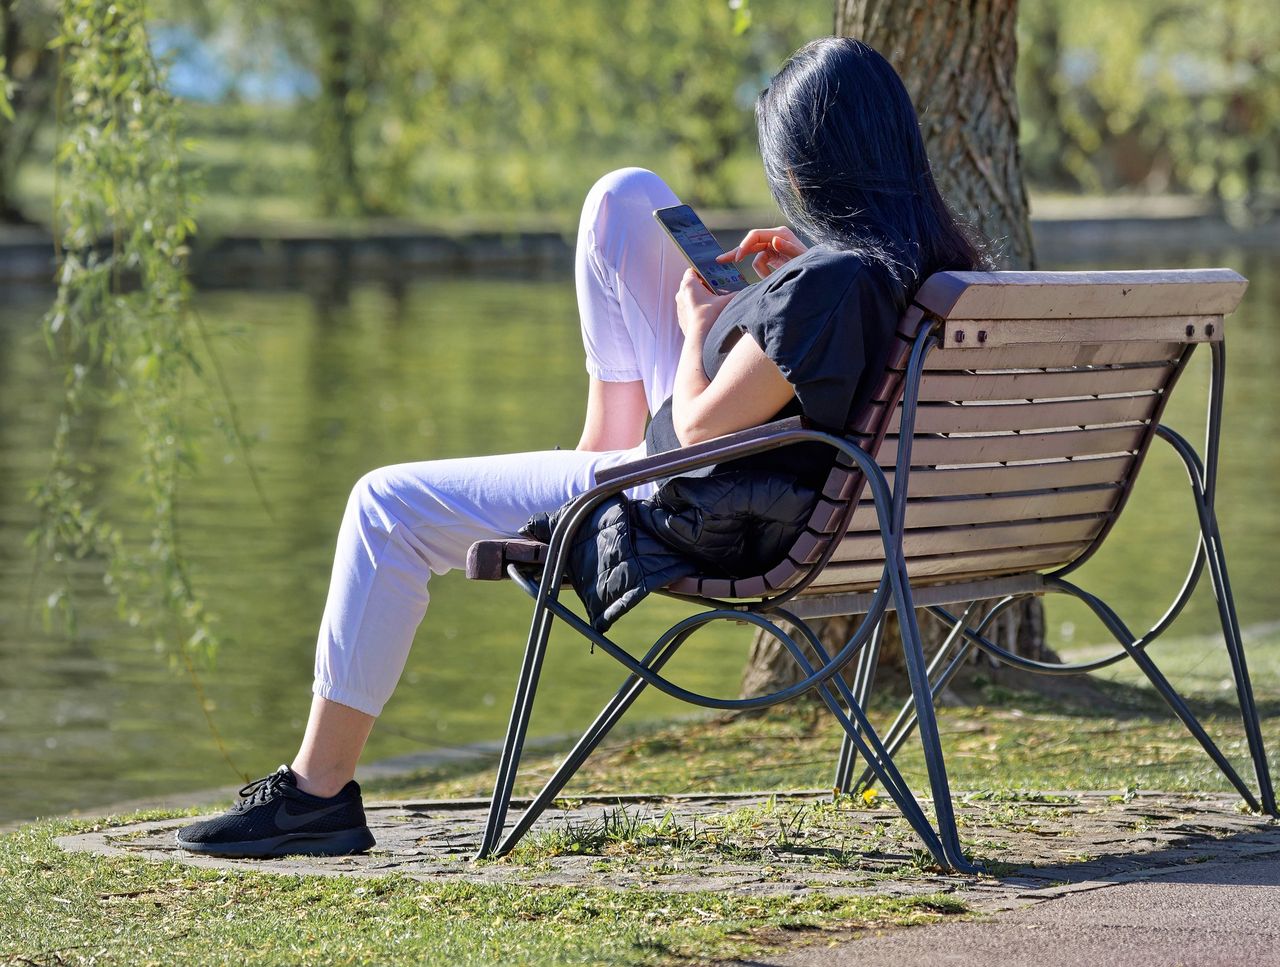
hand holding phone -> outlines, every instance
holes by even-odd
[[[698,274],[709,290],[719,295],[727,295],[745,288],[748,283],[734,265],[719,261],[723,249],[690,206],[682,205],[655,210],[653,214]]]

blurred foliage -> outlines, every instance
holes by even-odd
[[[39,127],[49,119],[56,81],[57,59],[47,44],[55,29],[56,8],[52,0],[0,0],[0,222],[22,221],[23,217],[13,197],[14,182],[18,169],[30,156]]]
[[[461,0],[294,0],[269,6],[207,0],[193,22],[187,0],[170,0],[165,15],[210,33],[228,31],[269,38],[317,80],[316,94],[308,101],[321,212],[328,215],[399,213],[409,209],[479,210],[556,207],[577,200],[585,186],[564,174],[583,150],[596,157],[671,157],[678,169],[673,174],[689,195],[709,205],[735,202],[724,161],[752,145],[751,100],[786,54],[808,37],[828,31],[832,12],[826,0],[756,2],[751,30],[743,4],[726,0],[655,0],[641,4],[547,0],[477,4]]]
[[[67,593],[79,558],[101,556],[109,562],[106,580],[130,625],[142,627],[171,622],[155,629],[158,647],[182,655],[211,646],[210,622],[190,580],[178,540],[175,503],[179,480],[195,459],[195,431],[184,415],[191,409],[188,394],[208,395],[201,357],[206,347],[198,319],[192,314],[185,265],[194,223],[190,173],[182,168],[177,107],[150,52],[142,4],[125,0],[64,0],[53,46],[62,57],[56,225],[59,256],[56,298],[44,321],[49,349],[64,368],[64,406],[57,425],[49,473],[33,494],[42,522],[31,539],[43,557],[66,575],[62,588],[49,596],[50,611],[61,609],[74,631],[74,613]],[[108,408],[131,414],[138,437],[138,473],[152,514],[149,539],[141,556],[93,490],[94,425]]]
[[[423,218],[453,212],[572,211],[591,180],[608,167],[632,163],[658,168],[692,202],[707,206],[767,204],[755,156],[751,101],[790,50],[832,28],[831,0],[656,0],[621,5],[607,0],[418,0],[288,0],[266,5],[234,0],[156,0],[148,16],[201,39],[227,72],[304,78],[296,98],[246,97],[237,88],[185,106],[187,130],[201,138],[200,160],[208,162],[209,209],[231,221],[393,215]],[[1139,0],[1119,5],[1098,0],[1021,0],[1019,88],[1027,178],[1040,190],[1174,192],[1210,197],[1239,219],[1264,215],[1280,201],[1280,20],[1263,0],[1230,0],[1202,7],[1183,0]],[[51,35],[53,0],[0,0],[6,59],[17,122],[1,124],[0,204],[17,162],[32,158],[31,135],[48,111],[53,61],[41,39]],[[48,174],[29,160],[20,186],[24,200],[49,196]]]
[[[1193,193],[1220,201],[1228,215],[1242,220],[1264,214],[1280,200],[1280,20],[1273,5],[1259,0],[1231,0],[1207,5],[1177,0],[1136,0],[1121,4],[1100,0],[1021,0],[1018,91],[1023,115],[1023,150],[1029,178],[1039,186],[1104,193],[1124,188]]]

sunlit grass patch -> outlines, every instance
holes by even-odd
[[[933,860],[920,847],[907,823],[894,813],[886,811],[880,819],[862,797],[838,796],[832,798],[795,800],[769,796],[765,801],[715,812],[679,814],[674,808],[621,805],[588,820],[551,816],[521,841],[506,860],[513,863],[537,863],[567,855],[595,855],[609,861],[685,866],[706,863],[752,864],[763,869],[775,863],[806,863],[817,869],[882,869],[885,858],[893,857],[895,876],[910,875],[933,865]]]
[[[1109,704],[1103,708],[1067,707],[1036,695],[992,687],[977,692],[985,704],[939,709],[939,724],[952,787],[961,791],[980,790],[990,797],[1039,797],[1064,791],[1145,789],[1178,792],[1221,792],[1232,788],[1186,730],[1149,690],[1103,683]],[[567,788],[566,795],[709,793],[741,791],[821,790],[831,787],[841,734],[830,718],[815,708],[802,706],[772,711],[763,717],[685,721],[603,743]],[[426,771],[397,781],[389,792],[398,797],[486,797],[492,790],[492,762],[478,762],[450,765],[447,772]],[[1244,775],[1251,775],[1243,729],[1237,711],[1216,695],[1192,697],[1205,727]],[[1272,772],[1280,772],[1280,706],[1269,683],[1258,695]],[[533,794],[559,762],[559,752],[527,753],[517,794]],[[913,788],[927,788],[923,760],[914,737],[906,743],[897,761]],[[873,724],[885,723],[895,711],[891,702],[879,698],[870,711]]]
[[[798,896],[757,896],[732,892],[694,892],[420,882],[400,875],[372,878],[294,876],[207,870],[176,863],[62,852],[53,841],[56,836],[96,828],[90,823],[52,822],[29,826],[0,838],[0,963],[119,964],[431,963],[468,964],[646,964],[754,957],[769,947],[854,929],[926,923],[965,912],[963,903],[940,894],[908,898],[852,897],[813,892]],[[172,813],[148,813],[128,820],[164,818]]]

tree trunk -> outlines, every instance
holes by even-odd
[[[835,0],[835,33],[861,39],[883,54],[899,72],[917,109],[936,181],[953,209],[983,238],[991,241],[991,255],[1001,268],[1031,268],[1034,262],[1027,196],[1022,178],[1018,142],[1019,119],[1015,90],[1017,0]],[[989,628],[989,637],[1015,653],[1050,661],[1054,656],[1044,643],[1044,610],[1039,598],[1028,598],[1009,609]],[[795,683],[803,677],[785,649],[769,635],[756,633],[741,684],[743,696],[758,695]],[[829,653],[846,642],[857,622],[846,617],[813,623]],[[881,668],[900,669],[902,654],[895,621],[889,620],[881,654]],[[946,634],[942,624],[922,611],[917,613],[926,651],[933,651]]]
[[[355,71],[352,46],[355,42],[356,19],[348,3],[326,3],[319,4],[320,83],[319,104],[318,160],[320,168],[321,207],[325,215],[359,215],[365,212],[362,172],[356,163],[356,127],[352,101]]]
[[[899,72],[916,106],[937,184],[953,208],[992,244],[1001,268],[1029,268],[1034,262],[1027,196],[1022,177],[1018,143],[1019,119],[1015,88],[1017,0],[954,0],[945,4],[929,0],[836,0],[836,34],[857,37],[881,52]]]

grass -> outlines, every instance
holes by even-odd
[[[52,842],[55,836],[91,827],[84,823],[52,822],[27,827],[0,840],[0,964],[276,964],[280,963],[619,964],[682,963],[753,956],[770,947],[821,934],[932,922],[964,912],[961,903],[941,895],[907,898],[805,896],[760,898],[729,893],[688,893],[422,883],[401,876],[367,879],[249,874],[194,869],[180,864],[64,853]]]
[[[953,787],[963,790],[1025,791],[1146,788],[1178,792],[1227,791],[1230,786],[1183,727],[1148,689],[1103,682],[1099,688],[1109,707],[1100,709],[1051,703],[1042,698],[989,685],[979,690],[983,705],[939,709],[940,727]],[[680,722],[639,736],[602,745],[568,789],[567,794],[701,792],[828,788],[841,736],[825,712],[813,706],[750,718]],[[491,791],[493,764],[484,761],[372,783],[375,795],[410,798],[486,797]],[[1199,698],[1194,705],[1210,733],[1245,775],[1249,775],[1243,729],[1232,705],[1217,696]],[[1280,701],[1265,693],[1259,696],[1273,771],[1280,771]],[[554,752],[529,757],[518,792],[531,794],[557,764]],[[912,784],[924,781],[923,760],[914,741],[908,741],[898,761]],[[873,708],[872,722],[883,722],[892,709],[886,701]]]
[[[54,821],[27,826],[0,839],[0,964],[223,963],[684,963],[751,957],[771,947],[832,939],[858,930],[933,922],[965,911],[952,897],[837,897],[822,893],[762,898],[732,893],[423,883],[398,875],[376,878],[308,877],[205,870],[174,863],[61,852],[53,838],[93,826],[85,822]],[[1111,789],[1122,803],[1139,788],[1215,792],[1228,786],[1150,690],[1119,680],[1101,683],[1091,705],[1063,705],[987,683],[974,689],[980,705],[941,709],[940,720],[954,786],[983,808],[984,823],[1015,830],[1051,815],[1056,803],[1071,802],[1057,790]],[[702,856],[768,868],[775,863],[806,864],[815,870],[871,863],[886,848],[898,853],[911,838],[892,813],[872,825],[841,822],[849,810],[874,810],[880,802],[872,795],[817,803],[779,799],[696,818],[618,808],[591,822],[537,827],[506,862],[537,869],[561,855],[599,856],[601,863],[641,862],[658,871]],[[828,786],[839,737],[816,707],[800,706],[760,717],[677,722],[610,742],[592,758],[566,794],[808,788]],[[1245,763],[1242,728],[1221,694],[1218,676],[1204,673],[1196,656],[1205,643],[1190,641],[1162,646],[1212,733],[1236,762]],[[493,764],[477,762],[366,785],[373,797],[409,798],[487,795]],[[1264,731],[1273,753],[1280,745],[1280,685],[1273,660],[1280,635],[1253,642]],[[525,789],[531,789],[554,768],[558,757],[551,751],[527,758]],[[921,781],[921,760],[909,743],[902,760],[909,779]],[[873,722],[891,714],[888,701],[873,709]],[[116,823],[160,816],[122,816]]]
[[[772,796],[762,804],[681,819],[669,810],[658,816],[625,806],[606,811],[597,819],[580,822],[565,820],[535,830],[513,850],[509,862],[532,864],[567,855],[594,855],[614,861],[665,859],[672,870],[699,858],[767,869],[780,862],[803,862],[812,869],[876,869],[885,850],[892,850],[896,857],[909,856],[912,864],[895,866],[895,876],[935,868],[935,861],[918,843],[908,825],[894,814],[863,829],[848,822],[849,812],[877,807],[876,798],[842,797],[816,802],[789,802]]]

